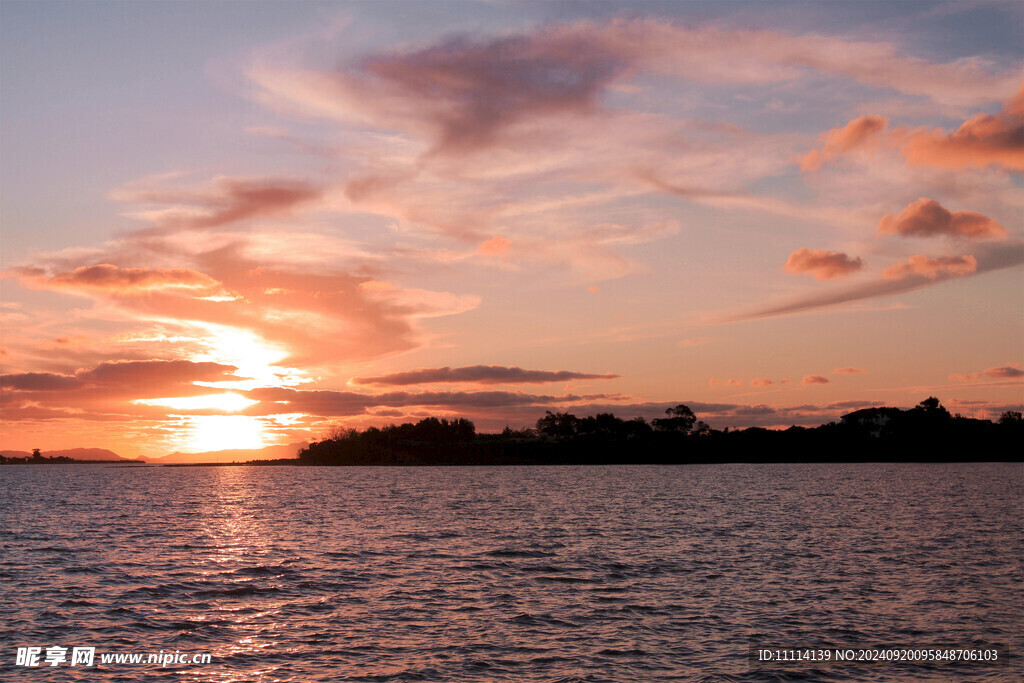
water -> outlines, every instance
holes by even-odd
[[[1006,644],[1019,655],[1024,622],[1021,562],[1024,465],[990,464],[859,464],[459,468],[305,468],[291,467],[139,468],[100,465],[0,467],[2,534],[0,548],[0,680],[221,681],[451,680],[468,681],[838,680],[1020,680],[1024,672],[1015,658],[1007,668],[972,664],[750,668],[746,651],[751,642],[844,644]],[[213,662],[203,665],[99,664],[93,668],[14,666],[17,646],[94,645],[98,653],[209,652]]]

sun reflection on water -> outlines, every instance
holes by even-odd
[[[208,620],[214,623],[227,624],[236,638],[215,647],[211,653],[219,661],[242,655],[258,657],[260,652],[275,652],[279,646],[280,612],[289,601],[281,592],[282,584],[277,579],[287,571],[272,560],[273,550],[269,532],[255,509],[262,497],[258,485],[254,483],[249,468],[217,467],[212,472],[215,479],[209,496],[201,505],[203,551],[195,557],[196,570],[214,589],[209,599]],[[217,681],[263,680],[250,670],[244,677],[234,677],[232,671],[223,671]],[[272,673],[276,667],[269,667],[265,673]]]

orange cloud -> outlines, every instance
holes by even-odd
[[[613,379],[619,376],[614,374],[593,374],[565,371],[548,371],[526,370],[518,367],[490,366],[477,365],[454,368],[447,367],[422,369],[391,374],[377,377],[353,378],[353,382],[357,384],[396,385],[400,386],[430,383],[444,383],[467,382],[488,384],[535,383],[557,382],[581,379]]]
[[[917,275],[931,279],[935,279],[941,276],[950,277],[957,277],[974,273],[977,269],[978,262],[974,256],[968,255],[956,257],[931,257],[918,254],[911,256],[908,260],[885,269],[882,274],[883,278],[899,280]]]
[[[803,377],[801,384],[808,385],[829,384],[830,380],[824,376],[818,375],[808,375]]]
[[[974,239],[995,239],[1005,237],[1007,233],[1006,229],[996,221],[980,213],[969,211],[961,211],[951,212],[936,201],[926,198],[921,198],[910,204],[898,215],[887,214],[881,220],[878,226],[878,234],[895,234],[906,237],[922,237],[947,236]]]
[[[743,382],[736,379],[720,380],[716,378],[712,377],[709,381],[709,386],[713,387],[720,386],[739,387],[743,386]]]
[[[1001,111],[993,115],[979,113],[963,123],[955,132],[947,134],[940,130],[918,130],[910,132],[902,143],[902,152],[910,164],[952,168],[1000,166],[1009,170],[1024,170],[1024,84],[1021,89],[1007,102]]]
[[[854,367],[841,367],[843,368],[838,368],[832,371],[834,374],[843,375],[852,375],[866,373],[866,370]]]
[[[145,240],[147,250],[161,254],[166,251],[181,259],[188,259],[195,268],[169,270],[112,266],[78,268],[47,279],[43,268],[29,267],[14,272],[34,283],[60,289],[50,280],[57,280],[65,290],[74,284],[78,292],[113,303],[142,320],[176,320],[185,325],[207,329],[211,324],[254,333],[268,345],[289,354],[280,362],[317,364],[348,359],[366,359],[412,348],[418,345],[416,319],[452,314],[472,309],[479,299],[442,292],[404,288],[367,277],[321,270],[267,266],[245,255],[247,240],[241,236],[223,247],[216,243],[208,247],[199,239],[189,242],[199,252],[187,254],[163,235]],[[193,296],[197,291],[188,288],[151,286],[176,279],[187,284],[218,283],[224,288],[202,293],[230,292],[230,296]],[[116,288],[117,284],[136,288],[123,291]]]
[[[814,171],[819,169],[823,162],[833,160],[855,149],[863,147],[872,142],[876,142],[879,135],[884,131],[888,124],[886,117],[866,115],[852,120],[842,128],[833,129],[821,135],[824,145],[819,149],[813,150],[801,159],[801,169],[805,171]]]
[[[784,267],[787,272],[813,275],[817,280],[829,280],[845,277],[862,268],[863,264],[860,258],[852,259],[844,253],[821,250],[812,250],[808,248],[802,248],[790,254]]]
[[[768,378],[755,378],[751,380],[751,386],[756,387],[763,387],[773,385],[774,381]]]

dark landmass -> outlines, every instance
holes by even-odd
[[[885,462],[1020,461],[1024,452],[1024,423],[1020,412],[1006,412],[997,423],[952,415],[936,399],[931,397],[910,410],[882,407],[855,411],[834,422],[814,428],[715,430],[702,422],[683,404],[666,411],[668,417],[648,422],[641,418],[625,420],[608,413],[581,418],[568,413],[547,413],[532,430],[506,430],[500,434],[477,434],[470,420],[428,418],[417,423],[362,430],[338,428],[327,439],[309,444],[295,461],[265,461],[258,464],[355,465],[558,465],[810,462]]]

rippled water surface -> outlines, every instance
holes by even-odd
[[[1005,643],[1019,655],[1024,638],[1022,496],[1024,465],[987,464],[853,464],[594,467],[398,468],[0,466],[2,533],[0,540],[0,680],[247,681],[420,680],[515,681],[793,680],[1023,680],[1019,659],[1004,667],[974,665],[751,668],[746,657],[749,643],[972,644]],[[100,652],[210,652],[211,664],[172,666],[104,664],[91,668],[14,666],[17,646],[92,645]]]

